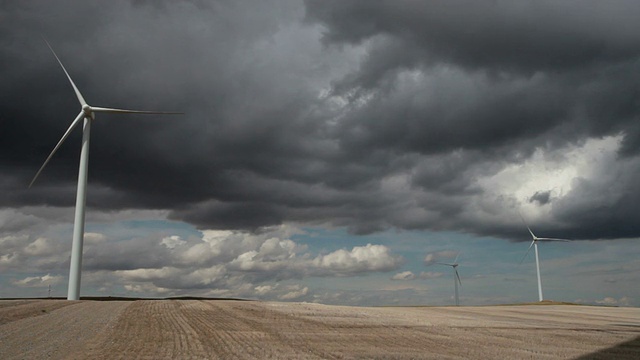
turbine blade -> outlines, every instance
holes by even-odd
[[[566,242],[570,242],[573,240],[568,239],[552,238],[539,238],[536,240],[547,241],[557,241]]]
[[[64,71],[74,90],[78,99],[82,106],[86,105],[87,104],[79,90],[71,78],[66,69],[51,46],[44,36],[43,39]]]
[[[57,144],[53,150],[47,158],[44,163],[38,171],[29,185],[29,189],[38,177],[44,168],[61,145],[67,138],[73,129],[76,127],[80,120],[84,118],[84,113],[85,112],[81,111],[75,120],[71,124],[70,126]]]
[[[172,114],[174,115],[183,114],[185,113],[177,112],[172,112],[150,111],[133,110],[121,109],[111,108],[95,107],[91,107],[92,112],[113,113],[118,113],[141,114]]]
[[[536,240],[533,240],[530,245],[527,251],[523,257],[520,262],[521,265],[522,263],[527,256],[530,251]]]
[[[436,264],[449,266],[453,266],[453,264],[443,263],[438,263],[440,262],[436,263]]]
[[[454,268],[457,279],[460,285],[461,285],[461,280],[458,272],[457,269]]]
[[[462,251],[459,251],[454,260],[453,264],[456,264],[461,252]]]
[[[527,228],[533,239],[538,239],[534,234],[531,229],[530,229],[528,225],[527,224]]]
[[[534,240],[537,239],[537,238],[531,230],[526,222],[524,218],[520,212],[519,210],[518,212],[519,214],[523,223],[526,227]]]

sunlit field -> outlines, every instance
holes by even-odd
[[[87,300],[74,301],[58,300],[2,300],[0,304],[0,353],[3,359],[71,359],[75,358],[100,359],[187,359],[253,359],[258,358],[305,359],[380,358],[396,359],[493,358],[543,358],[547,359],[592,358],[640,359],[640,310],[633,308],[595,307],[571,305],[525,305],[466,307],[352,307],[315,304],[226,300],[120,300],[107,301]]]

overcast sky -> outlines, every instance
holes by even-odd
[[[536,300],[535,271],[531,257],[518,265],[531,240],[519,212],[538,236],[570,238],[576,242],[540,246],[546,297],[558,300],[640,306],[640,241],[640,21],[640,4],[636,1],[470,1],[348,0],[74,1],[3,1],[0,15],[0,296],[44,296],[50,284],[58,297],[66,293],[81,132],[75,129],[30,190],[26,187],[80,109],[72,88],[41,36],[46,36],[89,104],[96,106],[185,112],[180,116],[120,116],[99,114],[92,128],[82,295],[170,296],[200,295],[364,305],[450,303],[453,290],[451,271],[433,263],[451,260],[461,250],[462,304],[478,304]]]

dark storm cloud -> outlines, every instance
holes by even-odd
[[[279,76],[286,64],[279,62],[278,54],[269,50],[275,32],[286,25],[276,17],[301,10],[301,5],[290,7],[284,2],[258,3],[213,2],[153,3],[120,1],[102,5],[71,2],[64,4],[31,1],[4,11],[6,29],[25,21],[30,26],[13,37],[9,31],[4,31],[3,52],[12,55],[3,70],[5,100],[2,117],[2,166],[11,170],[2,202],[8,205],[34,204],[73,205],[73,193],[53,195],[54,187],[74,188],[80,130],[75,131],[48,166],[33,190],[26,192],[24,187],[77,113],[79,109],[70,87],[39,35],[43,33],[48,37],[85,97],[91,104],[129,108],[185,111],[187,115],[172,117],[132,117],[98,116],[92,131],[89,204],[98,208],[145,207],[165,208],[209,198],[225,198],[244,192],[234,187],[235,169],[266,174],[285,170],[284,158],[306,157],[300,152],[298,140],[300,132],[314,133],[314,124],[295,123],[307,101],[308,91],[294,84],[295,79]],[[98,20],[88,22],[77,37],[72,30],[81,14],[93,14]]]
[[[636,154],[637,120],[640,110],[640,36],[635,18],[640,12],[636,2],[620,2],[605,5],[598,2],[562,2],[516,1],[491,3],[464,1],[436,2],[402,1],[323,1],[307,0],[306,21],[324,25],[323,41],[326,46],[352,46],[366,44],[368,51],[357,70],[334,82],[334,94],[353,98],[367,98],[367,105],[351,112],[343,123],[344,139],[363,148],[401,150],[428,154],[413,176],[414,185],[436,192],[422,208],[440,213],[437,224],[446,224],[446,214],[455,219],[447,227],[500,236],[513,237],[511,229],[462,216],[470,200],[464,195],[484,190],[471,186],[475,177],[526,159],[538,148],[554,149],[581,143],[588,137],[624,134],[620,155]],[[624,182],[609,189],[610,201],[599,198],[587,204],[573,202],[580,197],[593,197],[592,191],[604,184],[594,184],[593,188],[578,186],[552,214],[571,224],[579,223],[580,216],[594,212],[599,224],[598,237],[637,236],[640,229],[627,219],[626,194],[635,192],[630,183]],[[531,198],[541,205],[548,204],[549,196],[539,193]],[[606,213],[596,208],[618,209],[620,214]],[[583,232],[575,231],[575,237],[590,237]],[[637,161],[626,165],[637,170]],[[563,218],[560,211],[575,214]],[[572,232],[566,228],[557,227],[558,231]]]
[[[419,62],[430,63],[436,62],[455,63],[471,69],[486,68],[496,70],[532,73],[542,70],[560,70],[605,62],[623,61],[638,54],[640,50],[640,27],[634,19],[640,10],[640,5],[633,1],[619,1],[614,4],[607,4],[597,1],[499,1],[483,2],[463,0],[436,2],[382,0],[373,2],[365,0],[346,1],[334,0],[306,0],[308,21],[320,21],[327,26],[324,38],[326,43],[358,43],[378,35],[387,35],[394,38],[392,47],[397,55],[394,60],[384,57],[370,57],[364,69],[376,69],[371,63],[382,59],[390,68]],[[385,74],[378,69],[377,75]]]
[[[521,223],[502,221],[522,203],[551,207],[549,225],[571,237],[590,237],[575,230],[585,228],[580,219],[587,215],[604,228],[609,221],[620,225],[600,232],[602,237],[637,236],[640,231],[625,214],[636,208],[625,194],[635,189],[630,181],[611,187],[609,183],[593,183],[598,174],[585,175],[563,199],[530,193],[522,200],[506,194],[487,200],[492,186],[476,182],[531,158],[540,148],[550,154],[597,137],[621,136],[620,159],[613,160],[614,171],[626,160],[624,178],[640,169],[637,159],[640,107],[640,26],[636,21],[640,6],[635,3],[508,1],[479,2],[367,1],[146,1],[68,2],[27,1],[10,3],[0,11],[0,182],[0,207],[46,206],[73,207],[81,130],[76,129],[29,191],[26,185],[80,109],[70,86],[39,35],[46,35],[90,105],[184,112],[185,116],[98,116],[92,128],[88,205],[96,210],[165,209],[171,219],[188,221],[202,228],[255,230],[283,222],[343,226],[362,234],[391,228],[457,230],[514,238]],[[610,198],[594,197],[592,192],[612,189]],[[612,212],[599,211],[608,205],[617,208]]]
[[[592,1],[587,4],[525,1],[488,3],[468,1],[437,2],[401,1],[311,1],[307,1],[307,21],[322,23],[325,27],[324,40],[326,44],[355,44],[370,41],[370,50],[357,71],[336,82],[334,89],[341,94],[374,93],[375,99],[372,105],[353,115],[344,131],[351,134],[354,129],[364,128],[364,134],[352,140],[367,144],[389,144],[423,152],[434,152],[458,148],[487,148],[554,131],[565,137],[568,132],[555,128],[562,122],[574,120],[580,133],[600,134],[620,130],[616,124],[633,122],[638,111],[640,32],[632,14],[640,14],[640,6],[634,2],[619,2],[611,6]],[[449,81],[435,93],[413,88],[388,94],[379,90],[389,87],[399,87],[397,73],[410,70],[435,72],[444,68],[449,71]],[[473,89],[457,84],[461,73],[468,79],[479,79],[472,83]],[[403,126],[399,126],[397,115],[403,116]],[[445,96],[453,91],[459,96]],[[447,68],[459,69],[457,73]]]

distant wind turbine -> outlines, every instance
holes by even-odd
[[[457,268],[459,265],[457,262],[460,252],[458,252],[458,253],[455,259],[454,259],[453,263],[439,263],[441,262],[435,263],[441,265],[451,266],[454,272],[454,277],[455,301],[455,305],[459,307],[459,300],[458,283],[459,283],[461,287],[461,282],[459,274]]]
[[[527,228],[532,237],[532,241],[527,251],[519,263],[522,263],[527,256],[533,246],[535,254],[537,276],[538,288],[539,301],[543,301],[543,297],[541,281],[539,261],[538,247],[537,246],[538,241],[551,241],[568,242],[572,241],[568,239],[553,238],[537,237],[531,230],[522,216],[520,215],[522,220],[524,224]]]
[[[69,277],[68,294],[67,300],[79,300],[80,284],[84,231],[87,177],[90,136],[90,129],[92,121],[95,119],[95,113],[150,114],[181,114],[183,113],[171,112],[145,111],[117,109],[113,108],[96,107],[88,105],[50,44],[44,39],[47,45],[62,68],[73,88],[82,109],[38,171],[29,185],[31,187],[49,161],[58,149],[67,138],[73,129],[79,124],[80,120],[84,120],[83,125],[83,134],[78,178],[74,225]]]

